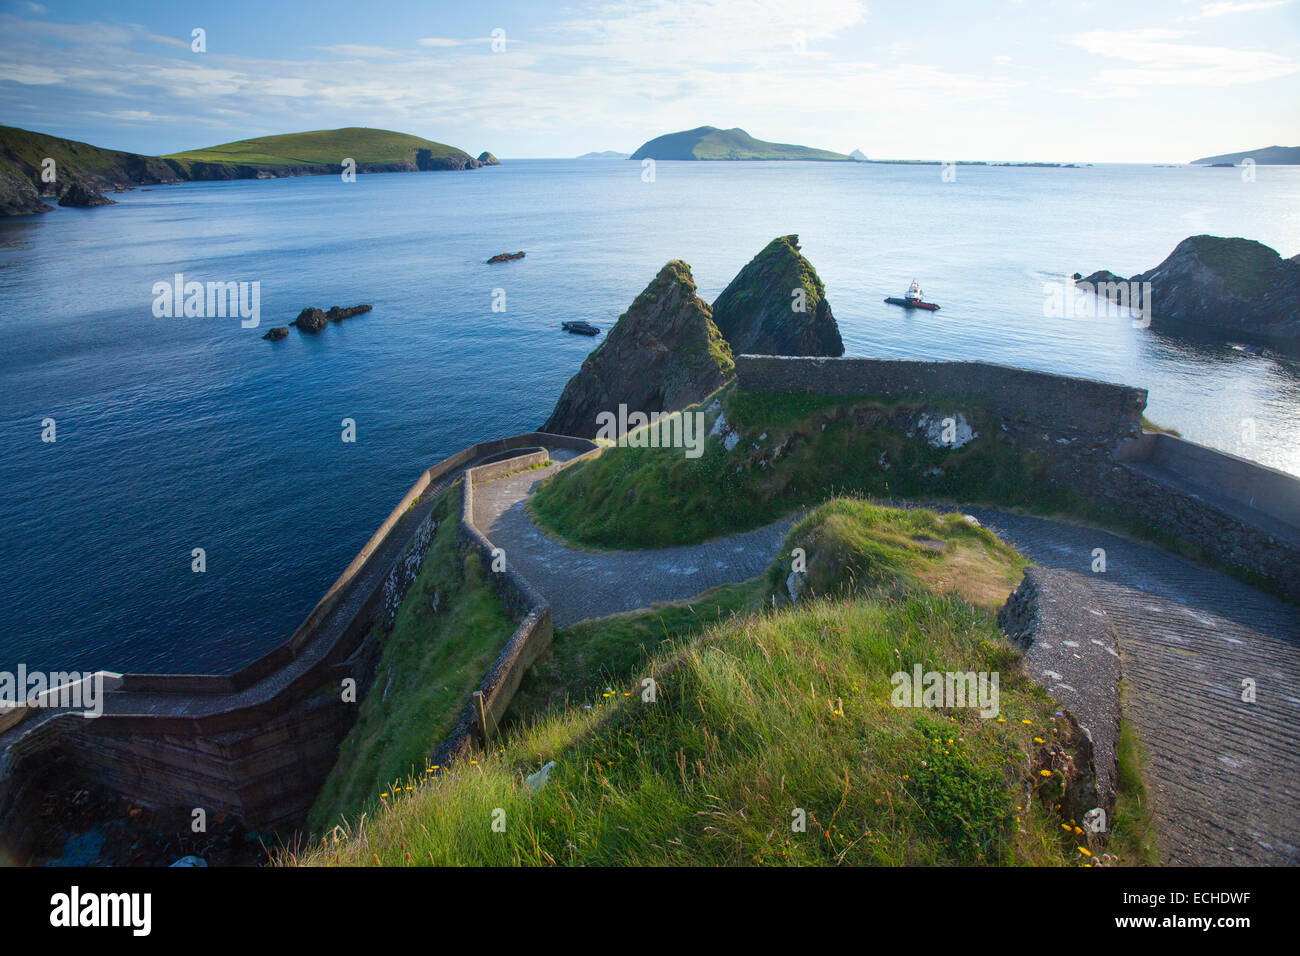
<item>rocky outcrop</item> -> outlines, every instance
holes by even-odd
[[[541,431],[587,438],[598,434],[597,415],[602,412],[618,413],[620,403],[630,412],[652,413],[677,410],[703,399],[732,376],[734,367],[730,350],[711,319],[710,306],[698,297],[689,266],[678,259],[667,263],[568,382],[554,410]]]
[[[488,151],[484,151],[477,157],[477,161],[480,166],[496,166],[501,165],[500,160]]]
[[[841,356],[845,351],[821,281],[811,263],[800,253],[797,234],[776,238],[747,264],[713,303],[713,320],[735,354],[758,354],[804,356]]]
[[[351,317],[371,311],[373,306],[365,304],[346,308],[335,306],[326,311],[316,308],[305,308],[291,324],[297,327],[300,331],[312,333],[318,332],[331,322],[338,322]]]
[[[288,334],[288,327],[272,327],[267,333],[261,337],[266,340],[277,341],[286,338]]]
[[[519,251],[514,253],[502,253],[493,256],[486,261],[487,264],[493,264],[525,258],[525,251]]]
[[[1103,269],[1078,281],[1091,284],[1097,293],[1115,297],[1113,283],[1150,283],[1149,299],[1152,327],[1168,331],[1198,330],[1265,343],[1300,355],[1300,261],[1282,258],[1274,249],[1252,240],[1199,235],[1183,240],[1160,266],[1126,279]]]
[[[80,184],[82,188],[73,193],[63,205],[103,205],[110,201],[98,201],[99,194],[107,190],[125,190],[137,185],[179,181],[175,173],[162,159],[107,149],[14,127],[0,126],[0,215],[23,215],[50,210],[42,198],[52,201],[61,196],[67,197],[73,186]]]
[[[7,166],[0,164],[0,216],[25,215],[50,211],[51,207],[44,202],[39,191],[30,179]]]
[[[115,204],[114,200],[108,199],[86,184],[80,181],[73,181],[64,192],[58,202],[58,206],[69,207],[94,207]]]

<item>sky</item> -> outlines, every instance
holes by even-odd
[[[1300,143],[1300,0],[938,0],[934,3],[845,0],[496,0],[249,2],[0,0],[0,122],[114,148],[156,155],[261,135],[346,126],[386,127],[503,158],[564,157],[606,148],[630,153],[653,136],[703,125],[741,128],[758,138],[886,158],[1108,162],[1186,162],[1205,155]],[[204,51],[195,51],[194,30],[203,30]]]

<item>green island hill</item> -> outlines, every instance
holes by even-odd
[[[710,126],[703,126],[695,129],[662,135],[646,142],[631,155],[630,160],[652,159],[657,160],[779,160],[850,161],[846,154],[798,145],[775,143],[758,140],[739,128],[725,130]]]

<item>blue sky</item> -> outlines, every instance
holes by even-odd
[[[654,135],[701,125],[738,126],[759,137],[887,158],[1176,162],[1221,152],[1300,143],[1300,0],[1003,0],[921,3],[842,0],[594,0],[590,2],[247,2],[0,2],[0,122],[117,148],[159,154],[270,133],[358,125],[396,129],[503,157],[571,156],[599,148],[630,151]],[[193,29],[206,31],[206,53],[191,51]],[[493,30],[504,31],[505,51],[492,51]]]

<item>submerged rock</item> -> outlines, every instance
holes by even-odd
[[[314,333],[320,331],[330,322],[338,322],[351,317],[371,311],[373,306],[366,304],[346,308],[337,306],[330,308],[327,312],[314,307],[305,308],[291,324],[298,327],[300,331]]]
[[[757,354],[803,356],[840,356],[845,352],[838,327],[825,296],[823,284],[809,261],[800,253],[797,234],[774,239],[745,266],[713,303],[713,320],[735,354]]]
[[[1282,258],[1274,249],[1252,240],[1201,235],[1187,238],[1157,267],[1126,279],[1103,269],[1081,280],[1109,299],[1117,293],[1112,283],[1150,283],[1149,296],[1142,297],[1149,305],[1153,328],[1169,330],[1196,329],[1252,339],[1300,353],[1300,260]]]
[[[94,207],[115,204],[114,200],[106,198],[86,184],[80,181],[73,181],[64,192],[57,204],[66,207]]]
[[[567,384],[551,416],[542,427],[542,431],[591,438],[598,432],[597,414],[604,412],[618,413],[620,403],[629,411],[647,413],[675,411],[701,400],[732,376],[734,368],[731,352],[712,320],[709,305],[698,297],[688,264],[672,259],[627,310]]]
[[[523,258],[527,254],[523,251],[512,253],[503,253],[495,255],[487,260],[487,264],[491,264],[514,260]]]

